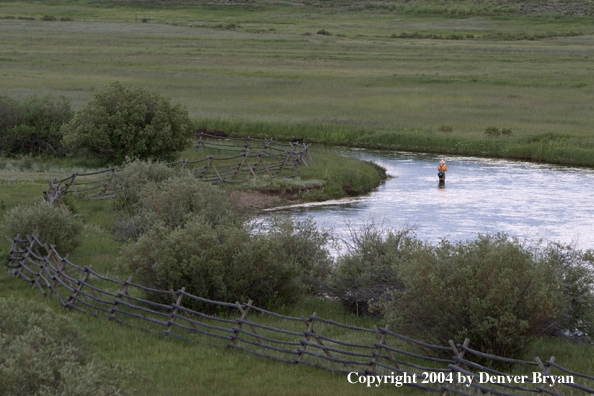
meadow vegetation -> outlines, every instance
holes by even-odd
[[[591,344],[579,346],[557,337],[575,329],[594,334],[593,254],[558,245],[526,246],[505,235],[488,235],[469,242],[443,241],[435,246],[419,240],[408,230],[354,229],[348,251],[333,261],[325,247],[330,235],[311,223],[276,217],[263,231],[250,222],[251,214],[235,207],[228,189],[207,185],[157,162],[126,160],[126,152],[142,157],[203,159],[205,150],[186,149],[193,128],[221,129],[233,136],[269,137],[313,143],[501,157],[594,166],[591,51],[594,34],[589,2],[560,8],[547,3],[418,1],[354,2],[331,1],[227,3],[127,1],[59,1],[35,3],[18,1],[0,2],[2,50],[0,57],[0,145],[6,157],[0,158],[0,213],[5,237],[34,232],[70,254],[71,261],[123,279],[130,274],[143,283],[161,289],[192,287],[193,294],[228,301],[255,299],[257,305],[295,316],[317,314],[342,323],[368,328],[385,320],[411,337],[441,344],[467,337],[478,350],[529,359],[553,355],[577,372],[594,373]],[[336,376],[305,367],[284,366],[234,351],[153,336],[95,318],[72,314],[69,319],[43,320],[57,305],[45,303],[46,308],[3,297],[18,295],[30,300],[41,299],[25,282],[0,275],[0,313],[21,324],[38,318],[48,325],[25,336],[48,347],[41,352],[65,357],[62,367],[32,365],[16,356],[43,358],[0,323],[0,367],[12,381],[26,368],[39,375],[28,382],[34,386],[45,378],[65,378],[43,385],[59,391],[71,375],[105,393],[117,394],[119,386],[146,394],[359,394],[361,389]],[[283,186],[317,184],[299,198],[316,200],[370,192],[387,176],[375,165],[337,156],[323,147],[312,148],[313,165],[302,168],[300,178]],[[114,180],[115,201],[87,201],[66,197],[66,208],[50,208],[39,202],[50,178],[116,163],[124,163]],[[133,369],[124,379],[75,349],[80,342],[76,332],[84,333],[84,343],[101,359]],[[258,179],[236,187],[248,189],[274,182]],[[0,243],[0,257],[7,257],[10,247],[5,238]],[[168,101],[146,86],[182,104],[171,107]],[[30,318],[17,316],[18,310],[40,314]],[[381,387],[370,392],[393,394],[394,389]],[[108,376],[116,387],[100,389]],[[120,100],[130,112],[112,108]],[[129,129],[130,142],[117,134]],[[57,331],[69,335],[58,344]],[[402,394],[418,394],[411,389],[398,389]],[[147,102],[127,97],[131,91]],[[176,136],[153,136],[177,130]]]
[[[2,380],[0,384],[0,393],[7,396],[25,395],[38,396],[82,396],[91,394],[99,396],[122,395],[130,395],[133,393],[125,389],[124,383],[127,376],[139,375],[131,370],[93,358],[93,353],[87,345],[80,331],[70,318],[52,311],[46,304],[25,299],[0,297],[0,372]]]
[[[308,2],[298,5],[285,1],[258,0],[252,3],[214,3],[174,2],[165,6],[155,2],[54,2],[48,3],[2,2],[0,15],[8,16],[0,27],[4,48],[0,63],[2,70],[0,93],[20,100],[31,95],[64,95],[77,110],[89,102],[95,91],[116,80],[141,87],[151,87],[185,106],[198,125],[217,127],[239,134],[294,137],[351,145],[525,159],[575,165],[593,165],[591,93],[594,82],[590,57],[594,27],[587,2],[558,6],[544,3],[450,1],[370,2]],[[483,133],[490,126],[514,131],[512,135],[490,138]],[[39,21],[45,14],[74,19],[68,23]],[[137,16],[149,14],[150,22],[137,21]],[[451,133],[439,131],[441,124],[451,126]],[[315,34],[323,30],[330,34]]]

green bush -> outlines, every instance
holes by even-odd
[[[594,251],[583,252],[572,247],[556,243],[551,243],[546,248],[539,251],[537,255],[539,261],[543,262],[548,266],[556,268],[556,275],[561,282],[564,302],[562,311],[557,318],[555,326],[552,330],[552,334],[564,336],[568,333],[579,332],[590,335],[594,334]]]
[[[23,237],[28,234],[36,234],[41,242],[55,245],[57,250],[62,256],[71,253],[78,247],[81,242],[81,233],[83,229],[82,224],[78,222],[67,208],[59,206],[54,206],[44,202],[40,202],[33,205],[18,205],[8,212],[4,217],[4,224],[3,231],[6,238],[14,238],[18,233]]]
[[[552,260],[537,260],[532,250],[503,234],[478,236],[475,241],[451,243],[444,240],[437,246],[428,246],[408,260],[401,263],[398,268],[403,287],[389,292],[374,307],[384,314],[399,332],[424,341],[440,345],[447,345],[450,339],[458,343],[469,337],[471,347],[487,353],[514,358],[520,357],[535,336],[546,334],[554,327],[566,304],[557,264]]]
[[[104,396],[122,395],[130,393],[122,389],[124,377],[128,370],[123,371],[117,367],[111,367],[99,362],[91,360],[81,335],[66,317],[57,315],[44,305],[22,300],[0,298],[0,394],[7,396],[29,395],[34,396],[82,396],[91,395]]]
[[[126,88],[117,81],[105,87],[95,95],[92,101],[75,114],[74,118],[63,127],[64,144],[74,151],[81,152],[96,158],[106,164],[122,164],[128,156],[144,159],[174,160],[178,153],[189,146],[193,128],[187,110],[180,105],[172,105],[169,100],[156,92],[134,87]]]
[[[201,297],[228,302],[254,300],[255,305],[271,309],[276,307],[292,304],[299,300],[307,289],[300,278],[304,271],[299,266],[296,261],[286,260],[278,243],[262,234],[252,234],[248,228],[222,224],[213,226],[203,216],[194,216],[182,227],[172,229],[159,224],[150,229],[148,233],[140,237],[137,242],[124,245],[119,261],[119,265],[132,271],[133,275],[137,282],[149,287],[162,290],[175,290],[185,287],[187,292]],[[220,307],[186,298],[183,302],[184,306],[205,312],[216,312]],[[159,302],[170,303],[171,296],[148,293],[147,297]]]
[[[140,190],[150,183],[154,183],[169,179],[179,174],[177,170],[168,166],[164,163],[147,160],[132,160],[128,159],[118,170],[114,176],[110,186],[116,196],[113,201],[114,209],[125,212],[131,216],[136,214]]]
[[[27,153],[40,153],[65,154],[66,149],[61,145],[62,135],[61,128],[64,123],[69,122],[72,118],[72,113],[69,102],[63,97],[57,98],[50,96],[40,98],[33,96],[21,103],[7,97],[0,97],[0,151],[6,154]]]
[[[331,234],[329,230],[319,230],[311,217],[301,221],[295,220],[289,216],[276,215],[272,217],[267,227],[266,235],[275,245],[279,246],[279,253],[285,256],[284,260],[295,263],[302,273],[302,279],[308,287],[310,293],[319,295],[326,294],[327,290],[325,283],[333,264],[333,260],[326,246],[331,241]]]
[[[359,230],[351,230],[351,240],[347,245],[347,252],[339,256],[329,281],[329,285],[332,293],[348,311],[359,315],[370,313],[368,305],[378,301],[388,290],[398,290],[402,288],[402,283],[399,278],[399,266],[403,261],[410,260],[411,255],[416,251],[423,248],[421,242],[411,236],[411,229],[393,230],[383,230],[371,223]]]
[[[123,212],[116,227],[117,232],[125,241],[129,238],[136,239],[141,235],[147,232],[149,228],[159,223],[169,228],[182,227],[193,215],[201,215],[212,227],[222,224],[241,226],[244,219],[225,191],[213,185],[201,181],[189,174],[183,174],[178,176],[157,182],[148,183],[137,192],[137,202],[133,212],[129,211]]]

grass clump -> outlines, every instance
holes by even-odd
[[[63,127],[64,144],[73,151],[85,153],[100,160],[105,164],[119,164],[125,161],[127,157],[135,157],[146,159],[174,160],[181,151],[189,146],[193,128],[186,109],[180,105],[172,105],[169,100],[156,92],[140,88],[127,88],[118,82],[114,82],[95,94],[93,100],[78,112],[70,122]]]
[[[37,396],[80,396],[92,394],[98,396],[121,395],[132,394],[123,388],[124,377],[129,371],[114,367],[92,360],[79,331],[66,317],[56,315],[45,305],[20,299],[8,298],[0,298],[0,377],[0,394],[8,396],[26,395]]]
[[[28,234],[36,234],[42,242],[55,245],[59,253],[65,255],[71,253],[80,245],[82,239],[81,234],[83,229],[83,225],[75,219],[73,215],[66,207],[58,206],[54,206],[44,202],[39,202],[32,205],[19,205],[11,209],[4,217],[3,231],[6,238],[14,238],[18,233],[23,237]]]

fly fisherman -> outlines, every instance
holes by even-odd
[[[445,173],[448,170],[444,160],[441,160],[439,165],[438,166],[438,175],[440,183],[445,181]]]

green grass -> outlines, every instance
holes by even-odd
[[[345,377],[303,366],[296,367],[291,365],[279,363],[242,352],[214,346],[192,343],[147,333],[112,322],[69,310],[67,314],[84,334],[86,342],[96,358],[134,369],[137,374],[129,380],[128,386],[137,390],[137,394],[164,395],[194,395],[198,394],[227,395],[325,395],[337,392],[347,395],[361,394],[363,386],[349,384]],[[544,338],[537,342],[524,358],[531,361],[537,356],[544,360],[554,355],[558,364],[578,372],[593,373],[594,363],[591,358],[592,347],[577,345],[553,339]],[[294,316],[309,315],[316,310],[319,316],[351,325],[370,328],[373,324],[383,325],[382,321],[345,314],[335,302],[310,298],[296,308],[286,310],[282,313]],[[44,300],[37,289],[31,289],[26,282],[1,274],[0,279],[0,297],[16,296],[45,302],[59,314],[64,312],[55,300]],[[406,395],[426,394],[406,387],[395,389],[391,386],[384,385],[378,388],[367,389],[363,391],[381,395],[396,392]],[[358,343],[374,342],[363,334],[346,331],[340,331],[330,336]],[[282,320],[273,318],[263,322],[270,326],[286,327]],[[517,375],[531,373],[530,369],[517,367],[512,370]],[[413,350],[391,338],[388,345]],[[262,323],[262,318],[253,314],[251,319]],[[207,344],[214,342],[208,339],[200,339]],[[317,333],[330,335],[320,329]],[[349,332],[356,336],[348,337]]]
[[[22,98],[33,93],[66,95],[77,108],[86,104],[96,89],[113,80],[157,89],[185,105],[200,125],[227,125],[240,134],[311,136],[313,141],[341,142],[343,133],[353,145],[527,159],[568,164],[594,166],[592,93],[594,82],[591,63],[594,29],[592,16],[576,17],[561,15],[518,15],[519,4],[422,1],[403,3],[362,3],[356,7],[344,2],[329,8],[330,1],[297,6],[287,1],[272,2],[262,0],[246,4],[174,3],[166,8],[155,2],[0,2],[0,16],[32,16],[38,20],[5,19],[0,26],[4,46],[0,60],[0,93]],[[466,40],[390,38],[403,32],[448,36],[474,36]],[[485,127],[511,128],[513,136],[488,140],[484,134]],[[74,18],[72,22],[45,22],[37,19],[47,14]],[[136,15],[149,13],[151,23],[135,22]],[[555,136],[543,142],[527,142],[534,137]],[[452,126],[452,133],[438,132],[441,125]],[[315,34],[324,28],[330,35]],[[517,40],[523,37],[540,38],[535,40]],[[563,37],[578,32],[579,36]]]
[[[593,106],[594,69],[591,65],[594,29],[592,16],[518,15],[519,4],[428,1],[369,3],[312,2],[299,6],[288,1],[258,1],[245,4],[172,3],[84,1],[0,2],[0,94],[22,99],[30,95],[65,95],[78,109],[91,99],[94,91],[114,80],[155,89],[186,105],[196,124],[254,137],[301,138],[306,142],[528,159],[558,163],[594,166]],[[252,395],[389,394],[415,394],[407,388],[362,389],[347,383],[345,378],[306,367],[290,367],[235,351],[167,339],[73,312],[68,314],[80,327],[96,355],[108,361],[135,367],[143,376],[130,382],[141,394],[160,395]],[[32,168],[23,170],[24,160],[11,158],[0,172],[0,216],[16,204],[37,201],[47,187],[46,179],[62,178],[78,169],[94,168],[91,161],[35,159]],[[85,226],[85,242],[70,259],[113,276],[119,275],[112,264],[121,246],[110,237],[111,212],[109,202],[70,201]],[[312,151],[315,166],[303,169],[299,183],[309,180],[323,181],[325,190],[313,200],[344,195],[343,185],[350,184],[361,194],[375,187],[382,177],[373,166],[350,160],[339,161],[322,148]],[[557,362],[577,372],[593,373],[592,348],[542,338],[524,358],[557,356]],[[374,321],[346,315],[330,301],[309,300],[286,314],[299,315],[316,311],[322,316],[366,328]],[[0,296],[14,295],[41,300],[37,289],[1,274]],[[513,129],[510,137],[487,138],[483,132],[490,126]],[[73,18],[71,22],[38,20],[45,15]],[[404,32],[417,32],[421,38],[391,38]],[[0,241],[0,257],[8,255],[8,241]],[[151,23],[136,22],[136,17],[150,14]],[[441,125],[452,126],[452,132],[439,132]],[[441,39],[453,35],[464,37],[456,40]],[[196,158],[189,151],[180,158]],[[330,35],[315,34],[324,28]],[[56,302],[47,302],[59,312]],[[517,40],[527,36],[536,40]]]

